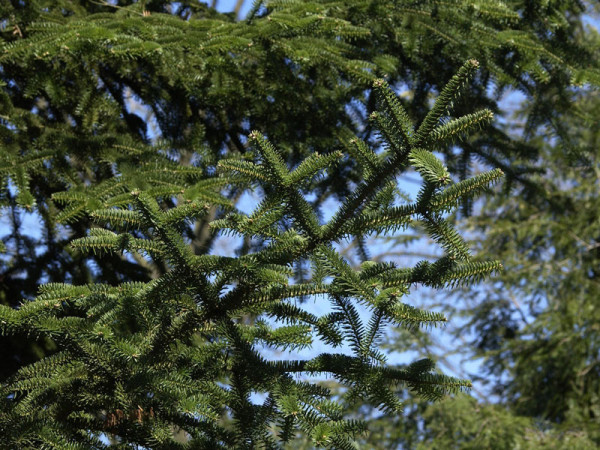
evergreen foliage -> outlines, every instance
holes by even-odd
[[[1,428],[7,440],[20,447],[66,443],[102,449],[101,433],[110,433],[125,442],[156,448],[173,448],[173,429],[185,431],[190,448],[273,446],[289,439],[299,427],[317,447],[353,448],[353,438],[366,430],[364,421],[345,419],[327,389],[296,379],[299,374],[329,373],[347,387],[347,398],[361,399],[390,414],[400,414],[402,406],[394,391],[399,384],[430,400],[471,385],[467,382],[435,373],[431,361],[422,360],[403,368],[389,365],[378,347],[386,323],[415,327],[446,321],[441,314],[418,310],[402,301],[413,283],[439,285],[450,284],[498,269],[498,263],[471,263],[465,244],[439,211],[449,206],[443,186],[449,182],[448,171],[429,149],[415,148],[417,137],[406,141],[403,129],[415,134],[412,123],[394,121],[407,116],[385,83],[376,81],[389,152],[379,156],[363,142],[360,146],[376,164],[371,175],[358,184],[329,221],[322,223],[300,188],[320,172],[327,179],[329,167],[349,155],[341,152],[307,157],[293,171],[288,168],[279,151],[261,134],[253,131],[244,159],[224,160],[216,176],[202,177],[202,169],[174,166],[167,161],[150,163],[143,190],[135,188],[138,175],[125,171],[104,183],[59,193],[54,198],[70,204],[66,211],[84,211],[97,204],[92,216],[100,227],[90,229],[90,235],[73,241],[72,246],[82,252],[138,254],[167,268],[166,273],[153,281],[86,285],[46,284],[35,299],[16,308],[1,307],[2,333],[24,332],[49,338],[59,347],[54,355],[20,369],[3,388],[4,408]],[[362,271],[349,266],[334,245],[346,235],[363,237],[378,229],[381,223],[397,227],[414,219],[422,220],[426,229],[448,254],[433,263],[424,262],[408,271],[389,265],[369,265]],[[265,200],[249,215],[236,211],[210,224],[214,230],[226,230],[266,242],[262,249],[236,258],[195,254],[176,226],[189,219],[201,217],[214,205],[231,209],[218,194],[225,184],[238,188],[259,186]],[[370,206],[372,201],[410,162],[424,176],[420,199],[389,216],[390,205]],[[347,345],[351,354],[325,353],[308,360],[276,360],[268,357],[261,347],[284,351],[310,346],[317,337],[337,347]],[[300,295],[325,294],[335,313],[317,317],[292,302]],[[294,264],[309,259],[317,275],[305,283],[289,284]],[[356,308],[360,303],[372,313],[366,324]],[[259,392],[267,397],[263,404],[255,404],[250,396]],[[473,182],[489,184],[497,173]],[[439,144],[434,138],[426,137],[433,150]],[[213,201],[201,207],[196,201]],[[368,221],[362,214],[368,208]]]
[[[455,208],[471,213],[473,201],[506,174],[505,191],[515,186],[546,200],[536,175],[546,147],[538,140],[515,137],[505,128],[497,102],[508,89],[519,89],[529,100],[525,130],[532,135],[543,126],[563,142],[572,142],[563,120],[572,111],[573,85],[598,84],[597,44],[580,39],[586,3],[570,0],[541,2],[451,1],[257,1],[243,21],[196,1],[4,1],[0,6],[2,45],[0,53],[0,207],[10,231],[2,240],[0,267],[1,389],[0,432],[8,448],[105,448],[108,435],[116,446],[142,445],[150,448],[293,447],[303,439],[312,447],[349,448],[372,441],[373,423],[352,409],[373,407],[399,424],[413,398],[403,388],[429,400],[469,387],[469,382],[441,375],[428,358],[400,368],[387,363],[381,347],[387,325],[415,334],[445,321],[445,315],[408,305],[407,294],[416,284],[439,289],[469,285],[503,268],[500,262],[475,258],[453,223]],[[409,227],[435,242],[444,254],[407,267],[370,258],[365,238],[375,234],[390,236]],[[308,360],[274,358],[274,351],[291,352],[312,346],[320,340],[334,349]],[[398,191],[397,178],[414,169],[423,181],[415,202]],[[240,246],[229,256],[220,256],[216,244],[226,234],[239,238]],[[312,295],[331,305],[332,311],[318,316],[305,307]],[[41,228],[40,237],[27,234],[24,211],[34,212]],[[239,200],[251,190],[261,196],[261,202],[248,214]],[[342,246],[351,240],[363,264],[352,264]],[[309,376],[322,373],[340,383],[329,389]],[[562,421],[566,406],[558,403],[554,417],[536,411],[532,415]],[[332,218],[323,213],[327,199],[340,203]],[[473,159],[493,170],[471,176]],[[582,156],[571,146],[570,158]]]
[[[562,117],[570,149],[565,151],[564,141],[549,139],[547,135],[531,136],[544,151],[544,171],[531,180],[545,193],[531,196],[524,192],[519,203],[504,196],[493,198],[472,222],[480,231],[489,233],[487,238],[480,241],[481,253],[498,255],[508,269],[498,277],[496,285],[485,287],[469,306],[469,325],[477,337],[473,345],[474,354],[485,357],[485,369],[494,381],[490,387],[514,413],[553,424],[556,433],[578,434],[590,442],[586,448],[596,448],[600,443],[600,414],[598,348],[599,328],[597,278],[598,257],[597,226],[599,132],[592,123],[597,121],[600,104],[597,90],[574,94],[572,108],[579,114]]]
[[[595,449],[600,445],[598,389],[598,347],[597,242],[598,154],[599,146],[597,120],[600,113],[597,86],[587,86],[570,92],[570,101],[552,105],[552,124],[517,120],[536,116],[539,104],[524,101],[506,126],[508,133],[519,136],[529,146],[537,150],[536,159],[528,162],[537,170],[521,183],[511,183],[513,188],[495,192],[478,206],[478,213],[464,221],[472,238],[470,245],[480,254],[495,255],[506,268],[495,277],[494,282],[473,288],[466,284],[443,301],[443,310],[453,324],[461,314],[466,322],[454,330],[455,338],[464,341],[465,352],[481,363],[483,370],[471,377],[477,380],[479,402],[461,396],[433,405],[414,402],[406,416],[425,423],[422,433],[400,427],[394,441],[411,448],[509,448]],[[428,355],[437,344],[421,333],[412,345]],[[597,30],[578,36],[592,48],[600,49]],[[456,369],[456,357],[452,357],[453,372],[469,378],[471,370]],[[382,430],[391,430],[395,424],[381,417],[378,421]],[[401,333],[395,347],[406,348],[407,333]],[[448,363],[448,355],[453,349],[442,344],[443,361]],[[600,54],[597,49],[591,65],[597,65]],[[515,165],[527,158],[515,156]]]
[[[480,405],[475,399],[461,395],[454,399],[446,399],[428,408],[423,416],[428,425],[423,441],[415,447],[419,449],[495,449],[500,450],[510,448],[535,449],[543,448],[555,450],[562,449],[591,450],[598,447],[593,440],[579,429],[561,429],[549,426],[544,427],[529,417],[516,415],[499,404]]]

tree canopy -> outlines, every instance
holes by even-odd
[[[427,402],[470,387],[471,382],[439,373],[431,357],[400,365],[389,362],[381,346],[390,328],[401,330],[398,350],[408,348],[402,339],[447,321],[445,313],[415,307],[410,295],[419,285],[454,294],[495,273],[495,282],[473,292],[479,300],[462,306],[475,337],[473,353],[486,356],[502,405],[484,406],[495,423],[516,423],[515,430],[535,429],[534,419],[571,438],[574,426],[581,446],[598,444],[598,328],[595,316],[596,264],[595,200],[598,102],[592,88],[599,83],[597,35],[583,23],[592,6],[576,1],[289,1],[255,2],[244,19],[197,1],[43,1],[2,3],[0,204],[6,227],[0,271],[1,388],[0,431],[9,447],[90,448],[143,446],[148,448],[295,447],[417,446],[429,442],[461,448],[506,442],[516,445],[515,434],[478,441],[472,401],[460,396],[429,407]],[[401,229],[432,241],[441,253],[413,264],[377,257],[367,238],[387,235],[395,249],[405,244]],[[511,90],[525,95],[519,117],[499,102]],[[402,190],[401,176],[418,174],[420,190],[413,199]],[[304,359],[293,354],[319,342],[329,350]],[[463,217],[476,227],[476,233],[457,232],[456,219]],[[23,226],[25,214],[34,214],[40,228],[36,235]],[[435,428],[461,410],[455,429]],[[315,297],[330,309],[321,315],[309,307]],[[234,236],[226,255],[218,247],[224,236]],[[318,373],[335,381],[333,386],[318,380]],[[383,430],[380,444],[372,442],[378,428]],[[258,199],[254,208],[248,205],[249,192]],[[401,422],[402,436],[389,431]],[[347,257],[354,250],[361,264]]]

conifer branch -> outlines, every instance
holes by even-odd
[[[441,118],[446,115],[451,107],[453,102],[458,96],[467,83],[472,77],[479,66],[479,62],[475,60],[469,60],[462,66],[454,77],[443,88],[435,102],[433,107],[424,119],[415,135],[415,145],[420,147],[424,145],[428,136],[438,124]]]

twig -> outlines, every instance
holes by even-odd
[[[234,10],[235,16],[238,20],[240,11],[242,8],[245,0],[237,0]]]

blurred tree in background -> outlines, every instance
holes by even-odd
[[[535,196],[525,187],[514,189],[512,198],[500,195],[485,204],[481,215],[470,219],[471,225],[488,234],[480,243],[480,253],[494,255],[502,261],[506,269],[496,280],[468,298],[466,312],[473,337],[471,343],[475,355],[484,357],[485,378],[494,394],[516,414],[545,421],[563,433],[582,433],[597,446],[600,442],[600,328],[598,278],[599,257],[598,203],[600,134],[597,125],[600,114],[600,98],[597,91],[582,90],[573,92],[571,113],[556,116],[565,134],[558,135],[549,129],[534,133],[526,133],[527,138],[543,151],[538,162],[539,174],[531,177],[539,192]],[[527,117],[529,105],[525,105],[519,115]],[[596,37],[596,48],[600,48]]]
[[[451,297],[435,300],[441,309],[462,324],[454,329],[455,338],[466,345],[466,353],[483,364],[481,372],[458,368],[454,346],[433,341],[421,332],[408,337],[404,330],[398,334],[398,342],[413,342],[412,347],[425,355],[437,354],[456,373],[479,381],[479,404],[463,397],[431,406],[419,406],[426,428],[423,436],[425,448],[596,448],[600,443],[599,375],[600,363],[597,268],[598,264],[598,169],[600,98],[594,84],[569,90],[567,102],[560,102],[557,95],[549,97],[551,103],[542,110],[536,102],[524,100],[513,112],[504,130],[536,151],[529,157],[515,157],[514,163],[528,165],[533,171],[524,183],[514,184],[508,179],[504,187],[477,206],[477,213],[462,222],[478,253],[497,257],[506,268],[491,283],[458,289]],[[576,38],[595,51],[591,64],[597,64],[600,46],[597,29],[588,28],[586,33],[577,34]],[[539,119],[545,114],[549,122]]]

